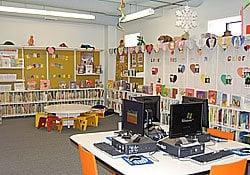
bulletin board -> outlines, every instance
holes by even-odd
[[[77,51],[76,54],[76,81],[78,85],[81,81],[85,81],[88,80],[93,82],[94,83],[98,80],[100,80],[100,76],[99,74],[91,75],[82,75],[78,74],[77,68],[78,70],[78,65],[80,65],[81,61],[82,58],[84,53],[89,53],[93,55],[93,72],[95,72],[95,67],[100,65],[100,51],[94,50],[96,51]]]
[[[74,81],[74,51],[72,50],[56,50],[55,53],[48,56],[48,60],[49,76],[50,84],[51,88],[60,88],[60,84],[66,84],[68,88],[69,87],[70,81]]]
[[[23,53],[24,51],[24,61],[25,65],[24,72],[24,76],[27,84],[28,81],[33,80],[36,82],[36,89],[39,89],[40,87],[40,80],[45,79],[47,79],[47,54],[45,50],[45,48],[37,49],[29,49],[24,48]]]
[[[123,48],[120,50],[121,49],[116,49],[118,50],[116,56],[116,75],[115,77],[116,81],[121,80],[126,80],[127,82],[128,78],[127,77],[123,77],[123,72],[124,70],[128,70],[128,50],[127,48]]]

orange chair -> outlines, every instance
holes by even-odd
[[[227,164],[219,165],[215,165],[211,167],[210,174],[208,175],[245,175],[247,163],[247,159],[245,159],[235,162]]]
[[[80,145],[78,145],[80,156],[81,163],[82,169],[82,175],[98,175],[97,167],[95,157],[92,153],[87,151],[88,150],[82,149],[84,148]]]
[[[211,136],[222,138],[222,139],[233,140],[235,139],[235,134],[233,132],[229,132],[223,131],[213,128],[208,128],[207,131]]]
[[[82,175],[98,175],[96,160],[94,155],[90,152],[86,150],[80,145],[78,145],[79,152],[80,156],[80,158],[82,169]],[[112,173],[112,175],[117,175],[114,173]]]
[[[55,116],[48,116],[47,119],[47,131],[50,132],[53,128],[57,128],[58,131],[58,127],[60,126],[60,118],[59,118]]]

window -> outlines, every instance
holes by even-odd
[[[210,20],[208,22],[208,33],[210,33],[214,34],[218,36],[222,36],[226,30],[227,29],[231,31],[232,35],[233,35],[237,36],[242,34],[242,27],[241,16],[233,16],[235,17],[220,18],[222,19]]]
[[[132,47],[137,46],[138,40],[137,41],[137,36],[140,36],[140,33],[133,33],[135,34],[131,34],[125,35],[124,39],[125,41],[125,47]]]

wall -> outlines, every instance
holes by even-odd
[[[104,50],[106,48],[115,47],[117,39],[117,32],[115,26],[107,26],[94,24],[82,23],[78,23],[62,21],[47,21],[42,19],[26,18],[17,17],[11,16],[0,16],[1,25],[0,34],[0,43],[3,43],[7,40],[9,40],[20,46],[27,45],[27,41],[30,35],[34,35],[35,39],[35,46],[59,46],[60,43],[64,42],[70,47],[79,47],[82,43],[94,45],[96,48]],[[114,75],[112,67],[112,61],[108,63],[111,64],[111,68],[109,69],[108,76],[112,78]],[[101,53],[101,58],[104,58],[105,56],[104,52]],[[102,59],[103,67],[104,69],[104,59]],[[106,43],[109,46],[105,46]],[[104,31],[107,30],[107,33]]]
[[[149,20],[143,19],[127,23],[125,26],[127,34],[132,33],[141,32],[144,37],[145,41],[149,43],[156,43],[159,35],[163,34],[167,34],[172,36],[176,36],[181,35],[183,31],[175,26],[176,19],[175,14],[176,9],[171,9],[169,10],[165,9],[162,17]],[[197,38],[201,33],[205,33],[207,30],[207,24],[208,20],[216,19],[221,18],[238,15],[241,8],[241,2],[234,0],[206,0],[201,6],[196,8],[191,8],[197,11],[198,15],[198,27],[194,30],[190,32],[191,36],[195,36]]]

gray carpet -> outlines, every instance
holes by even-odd
[[[37,130],[34,126],[34,118],[31,117],[27,118],[4,119],[2,125],[0,125],[0,174],[3,175],[81,175],[81,167],[77,148],[73,145],[69,139],[71,135],[80,133],[82,132],[71,128],[64,128],[61,134],[54,130],[50,132],[43,128]],[[117,116],[113,115],[101,120],[100,121],[99,127],[88,127],[86,132],[94,132],[114,130],[117,129],[117,123],[121,118]],[[103,168],[98,165],[99,175],[109,174]]]

